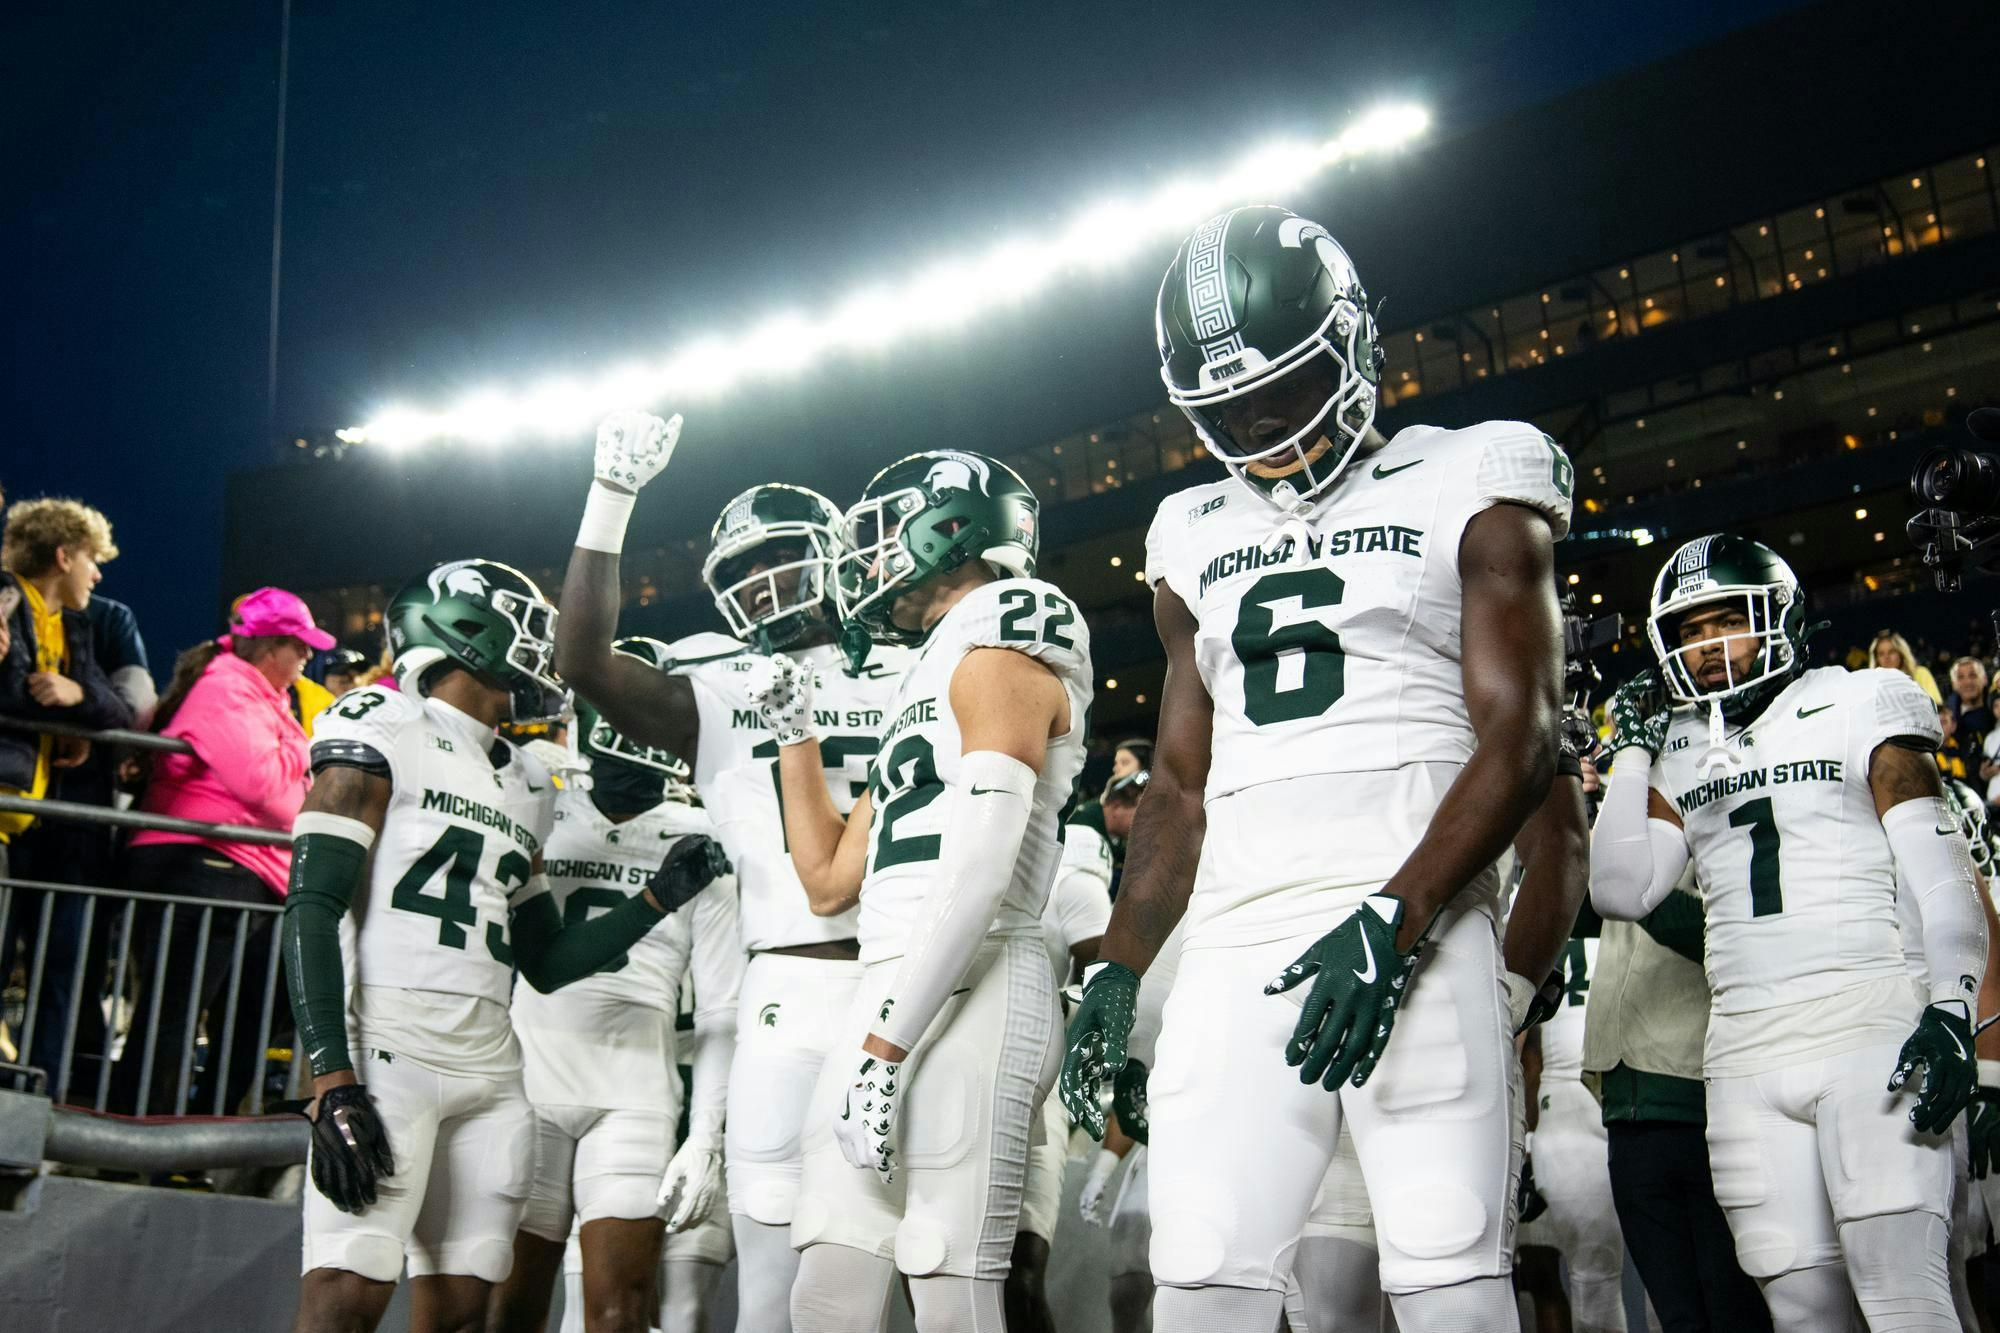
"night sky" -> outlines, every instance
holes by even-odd
[[[1012,5],[975,0],[703,7],[611,0],[582,4],[297,2],[292,18],[278,382],[275,412],[267,418],[266,387],[280,4],[149,6],[129,2],[13,12],[0,52],[6,162],[4,311],[9,336],[0,478],[10,497],[72,493],[108,511],[123,551],[101,588],[135,606],[160,675],[175,650],[215,631],[222,482],[230,470],[280,461],[289,437],[355,423],[388,399],[433,403],[478,382],[594,365],[851,287],[899,262],[1035,226],[1117,186],[1139,186],[1281,134],[1324,135],[1375,101],[1413,97],[1433,107],[1442,133],[1544,100],[1795,6],[1775,0],[1708,0],[1640,7],[1581,3],[1265,4]]]

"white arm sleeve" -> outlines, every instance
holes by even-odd
[[[974,751],[963,756],[957,783],[948,792],[938,876],[930,895],[930,913],[901,962],[874,1034],[907,1051],[914,1048],[965,974],[986,939],[1014,870],[1031,812],[1037,776],[1024,762],[994,751]]]
[[[1969,1010],[1974,1006],[1987,959],[1987,936],[1968,845],[1941,798],[1928,797],[1899,803],[1883,815],[1881,822],[1897,867],[1899,891],[1912,901],[1921,924],[1924,957],[1929,975],[1931,1002],[1963,1001]]]
[[[1677,883],[1689,857],[1684,831],[1668,821],[1650,818],[1647,813],[1652,759],[1643,748],[1628,746],[1620,750],[1592,833],[1590,858],[1591,904],[1606,919],[1639,920],[1659,904]]]
[[[741,942],[736,879],[730,874],[710,884],[691,904],[692,945],[690,962],[696,999],[691,1049],[690,1138],[707,1136],[720,1148],[736,1034],[737,1010],[746,961]]]

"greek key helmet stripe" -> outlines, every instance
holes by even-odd
[[[1224,262],[1227,231],[1238,210],[1232,210],[1204,223],[1191,238],[1186,266],[1187,293],[1193,331],[1201,342],[1206,360],[1213,361],[1243,351],[1241,333],[1229,332],[1238,322],[1229,299]]]

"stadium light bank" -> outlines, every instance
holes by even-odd
[[[711,401],[738,387],[803,371],[837,354],[875,352],[912,336],[947,331],[991,310],[1031,299],[1064,273],[1104,271],[1130,260],[1166,236],[1177,236],[1221,207],[1254,199],[1282,197],[1339,162],[1399,148],[1425,131],[1431,120],[1425,108],[1401,103],[1367,112],[1325,143],[1276,143],[1254,151],[1220,173],[1170,181],[1141,196],[1087,207],[1051,233],[1003,242],[970,259],[939,262],[884,285],[857,290],[817,315],[786,313],[771,316],[735,335],[706,337],[658,359],[630,361],[595,377],[552,377],[521,388],[481,388],[442,410],[387,406],[365,424],[336,432],[341,441],[395,449],[442,438],[487,445],[528,437],[576,437],[589,431],[604,413],[624,406]]]

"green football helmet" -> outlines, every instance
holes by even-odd
[[[1747,538],[1722,533],[1692,540],[1675,551],[1655,577],[1647,628],[1668,694],[1680,705],[1720,701],[1724,716],[1733,718],[1755,710],[1806,668],[1803,588],[1788,564],[1771,548]],[[1741,602],[1750,627],[1747,631],[1699,640],[1683,648],[1678,639],[1679,623],[1688,612],[1723,602]],[[1724,675],[1720,685],[1703,686],[1696,661],[1702,651],[1720,644]],[[1752,667],[1739,678],[1731,651],[1744,639],[1755,639],[1758,651]]]
[[[665,799],[688,803],[693,797],[691,768],[686,761],[667,749],[640,745],[613,729],[589,700],[579,695],[574,698],[575,720],[569,731],[569,744],[577,766],[599,777],[607,766],[647,770],[654,780],[664,779]],[[674,658],[668,645],[656,639],[634,635],[614,642],[612,651],[636,658],[664,672],[671,667]]]
[[[1946,778],[1943,782],[1943,795],[1947,809],[1966,837],[1974,865],[1989,881],[1994,878],[1996,867],[1995,833],[1987,817],[1985,800],[1971,787],[1958,779]]]
[[[983,559],[1007,576],[1028,577],[1035,571],[1039,536],[1039,503],[1029,486],[1005,464],[979,453],[939,449],[910,455],[879,471],[843,519],[842,548],[834,566],[840,616],[875,642],[911,644],[923,641],[925,631],[896,624],[892,614],[896,602],[912,590],[959,568],[971,559]]]
[[[499,562],[471,559],[444,563],[397,593],[384,612],[394,674],[399,688],[413,697],[424,696],[437,668],[454,665],[509,693],[515,723],[560,716],[566,706],[566,692],[553,671],[555,609],[526,574]]]
[[[830,573],[838,545],[841,514],[830,500],[806,488],[769,482],[744,491],[729,502],[715,522],[701,576],[732,633],[768,652],[781,650],[815,627],[832,627],[835,620]],[[769,552],[768,547],[780,542],[797,548],[798,554]],[[785,557],[752,572],[761,551],[767,561],[780,554]]]
[[[1205,222],[1178,248],[1157,296],[1156,332],[1166,388],[1214,456],[1244,485],[1282,509],[1294,512],[1332,485],[1369,431],[1375,415],[1383,356],[1368,298],[1350,259],[1323,226],[1276,206],[1259,205],[1232,209]],[[1281,439],[1266,439],[1249,433],[1257,414],[1279,415],[1288,428]],[[1287,469],[1282,476],[1255,476],[1250,466]]]

